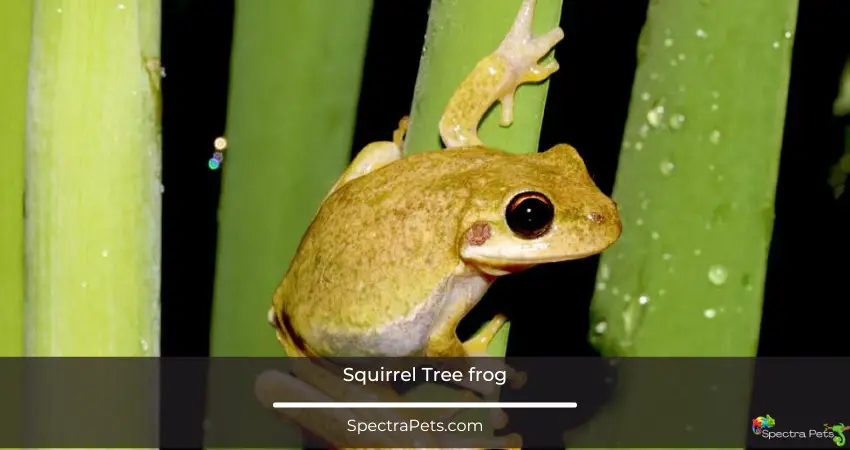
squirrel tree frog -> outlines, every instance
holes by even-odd
[[[542,153],[512,154],[486,147],[477,136],[478,123],[495,102],[501,102],[501,126],[511,125],[514,93],[522,83],[542,81],[560,68],[555,60],[542,66],[539,62],[564,36],[560,27],[538,37],[530,31],[536,0],[524,0],[512,28],[494,53],[482,59],[454,93],[438,126],[447,149],[404,156],[402,148],[407,121],[403,118],[392,142],[374,142],[360,152],[323,201],[274,295],[268,318],[287,354],[314,358],[366,356],[399,357],[408,356],[457,357],[482,355],[507,318],[500,315],[471,339],[462,343],[456,335],[456,326],[479,301],[496,278],[541,264],[583,258],[602,252],[618,239],[622,228],[615,203],[596,187],[576,149],[562,143]],[[346,383],[328,378],[312,384],[329,396],[356,395]],[[278,385],[257,393],[285,389],[283,379]],[[506,441],[495,441],[494,446],[502,448]]]

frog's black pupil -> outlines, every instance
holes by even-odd
[[[511,230],[517,235],[523,238],[530,239],[539,237],[548,231],[554,217],[554,207],[547,197],[542,194],[534,192],[530,192],[520,194],[513,198],[509,204],[506,213],[506,221]]]

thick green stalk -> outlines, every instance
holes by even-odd
[[[228,144],[223,165],[224,174],[212,334],[212,354],[220,356],[278,356],[282,351],[266,321],[266,313],[271,304],[273,291],[284,275],[301,239],[321,201],[348,163],[372,7],[372,0],[317,1],[240,0],[236,4],[236,17],[232,56],[227,138]]]
[[[160,32],[160,0],[37,0],[34,4],[32,55],[30,65],[26,187],[27,354],[37,356],[153,356],[159,355],[159,312],[161,217],[160,75],[159,60]]]
[[[754,356],[757,348],[761,316],[763,286],[774,215],[774,196],[782,138],[797,4],[797,0],[700,1],[658,0],[651,2],[639,49],[639,61],[614,195],[621,208],[624,231],[618,243],[603,255],[592,310],[595,325],[590,338],[606,354],[641,356]]]
[[[8,0],[0,3],[0,60],[4,61],[4,70],[0,71],[0,113],[0,153],[3,162],[0,166],[0,179],[4,181],[0,187],[0,356],[21,356],[24,351],[24,224],[23,210],[24,192],[27,72],[31,36],[32,4],[31,0]]]
[[[480,60],[494,51],[510,29],[521,5],[520,0],[432,0],[426,37],[412,105],[410,127],[405,144],[405,152],[413,153],[442,148],[437,125],[453,92]],[[514,123],[509,127],[499,127],[498,105],[486,116],[479,130],[480,139],[489,146],[515,153],[538,152],[540,131],[548,86],[547,82],[523,85],[518,89],[515,102]],[[562,0],[539,0],[535,11],[534,32],[540,35],[559,25]],[[505,355],[509,324],[499,333],[488,350],[495,355]]]

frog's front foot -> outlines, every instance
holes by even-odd
[[[533,36],[532,25],[536,0],[524,0],[512,28],[495,51],[481,60],[456,90],[449,102],[439,124],[441,138],[447,147],[453,148],[478,146],[483,145],[477,134],[478,127],[483,117],[495,102],[501,102],[501,126],[509,126],[513,121],[514,100],[516,89],[523,83],[543,81],[560,67],[555,60],[540,65],[539,61],[564,37],[563,31],[558,26],[542,36]]]
[[[559,64],[553,60],[543,65],[538,63],[564,36],[563,30],[559,26],[540,36],[533,36],[532,25],[536,0],[524,0],[513,26],[498,48],[495,53],[508,61],[514,78],[510,84],[504,87],[504,93],[499,99],[502,106],[501,126],[509,126],[513,120],[513,101],[516,89],[520,84],[543,81],[559,69]]]
[[[491,356],[486,352],[491,342],[508,321],[506,316],[502,314],[497,314],[489,323],[471,338],[463,343],[463,348],[466,354],[471,357],[484,357]],[[510,383],[510,387],[514,389],[519,389],[524,385],[527,378],[526,374],[515,370],[506,364],[501,365],[506,372],[507,378]]]

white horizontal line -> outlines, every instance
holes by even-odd
[[[449,408],[472,409],[558,409],[577,408],[577,402],[274,402],[273,407],[279,409],[375,409],[394,408],[417,409],[445,409]]]

